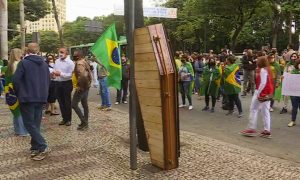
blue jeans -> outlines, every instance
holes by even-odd
[[[300,96],[291,96],[290,99],[291,97],[292,107],[292,121],[296,121],[296,120],[298,109],[300,109]]]
[[[4,84],[2,78],[0,78],[0,95],[3,93],[4,89]]]
[[[34,150],[43,151],[46,149],[47,145],[45,140],[42,136],[40,132],[40,130],[42,115],[43,103],[21,103],[20,106],[20,108],[23,119],[24,124],[26,128],[31,136],[31,150]]]
[[[99,79],[100,88],[100,92],[102,103],[101,105],[106,107],[110,107],[111,105],[110,98],[110,94],[109,89],[107,85],[107,77]]]
[[[22,116],[21,115],[18,117],[13,116],[13,121],[15,134],[18,135],[27,135],[28,133],[28,132],[24,125]]]
[[[187,97],[190,106],[192,105],[192,101],[191,96],[189,92],[190,92],[190,88],[191,82],[189,81],[181,81],[180,84],[182,99],[182,104],[184,105],[186,104],[185,97]]]

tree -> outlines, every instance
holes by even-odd
[[[44,31],[40,32],[40,37],[41,39],[40,44],[40,48],[41,52],[51,53],[53,54],[57,53],[59,47],[61,47],[60,45],[59,36],[56,32],[52,31]]]
[[[36,21],[43,17],[49,13],[49,4],[47,0],[26,0],[24,1],[25,15],[25,20],[34,21]],[[20,22],[19,6],[19,0],[8,0],[8,19],[9,21],[8,28],[12,29],[16,29],[17,26]],[[19,34],[16,32],[9,32],[9,40],[13,39],[14,35],[15,36]]]
[[[56,22],[59,34],[60,44],[62,46],[64,46],[63,37],[62,27],[58,16],[58,12],[55,0],[52,0],[52,8],[53,12]]]

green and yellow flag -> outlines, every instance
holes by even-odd
[[[231,64],[226,67],[224,73],[224,80],[225,78],[224,85],[224,89],[225,93],[230,95],[231,94],[239,94],[237,93],[241,92],[241,81],[239,73],[239,66],[236,64]]]
[[[12,81],[12,77],[11,73],[6,73],[5,84],[4,90],[5,89],[6,102],[14,117],[19,117],[21,115],[20,111],[20,107],[18,99],[14,90],[14,89]]]
[[[120,89],[122,76],[122,71],[121,66],[120,55],[118,47],[117,35],[116,33],[115,24],[112,24],[101,36],[91,48],[91,52],[93,53],[99,62],[101,62],[107,70],[109,73],[107,82],[109,86],[114,87],[118,89]]]

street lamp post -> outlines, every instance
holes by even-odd
[[[134,59],[134,40],[135,18],[135,5],[134,0],[128,0],[128,16],[125,18],[128,18],[128,41],[128,52],[129,52],[128,56],[130,60],[130,90],[129,113],[129,117],[130,125],[129,123],[130,131],[130,167],[133,171],[137,169],[137,130],[136,126],[137,118],[137,102],[135,98],[136,98],[135,78]]]

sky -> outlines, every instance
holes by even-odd
[[[67,10],[67,14],[66,12],[67,17],[67,21],[74,21],[79,16],[83,16],[87,17],[92,18],[95,16],[107,15],[113,13],[114,5],[121,6],[123,5],[124,0],[66,0]],[[143,0],[144,6],[147,7],[151,7],[153,4],[153,0]]]

